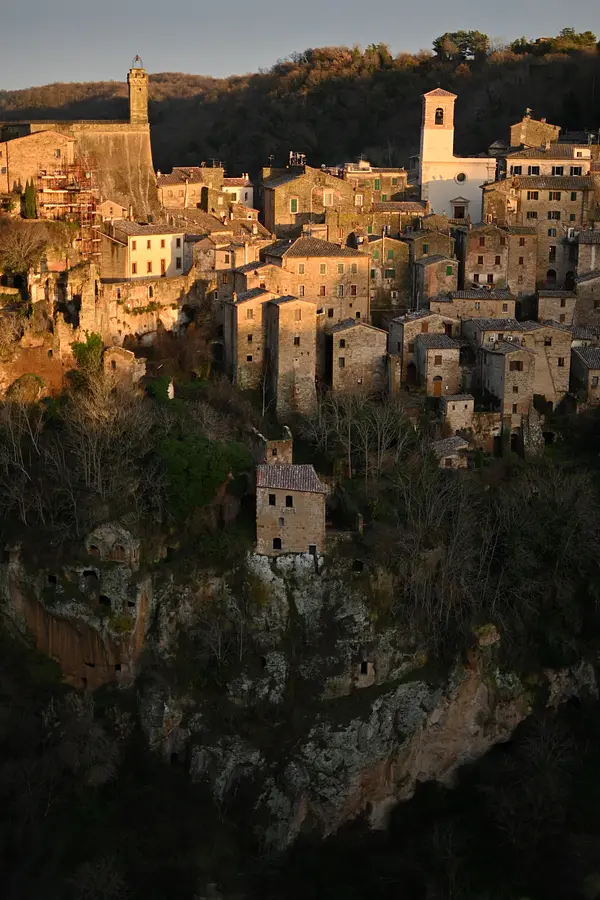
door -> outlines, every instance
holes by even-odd
[[[442,393],[442,379],[440,376],[436,376],[433,380],[433,397],[440,397]]]

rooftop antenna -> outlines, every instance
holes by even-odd
[[[275,158],[273,154],[270,154],[268,157],[269,166],[271,167],[273,166],[274,158]]]

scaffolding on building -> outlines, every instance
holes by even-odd
[[[101,219],[98,210],[98,195],[96,183],[96,166],[93,158],[89,156],[82,156],[75,159],[73,163],[60,166],[55,169],[44,169],[39,171],[36,185],[38,218],[58,220],[72,223],[78,225],[78,233],[75,244],[82,256],[93,261],[100,256],[100,231]]]

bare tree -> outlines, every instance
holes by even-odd
[[[0,223],[0,267],[16,274],[24,275],[40,262],[48,245],[49,240],[47,228],[42,223],[8,219],[3,219]]]

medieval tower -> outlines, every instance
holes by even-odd
[[[140,57],[136,56],[128,73],[129,100],[130,114],[130,124],[135,125],[143,125],[148,124],[148,76]]]

